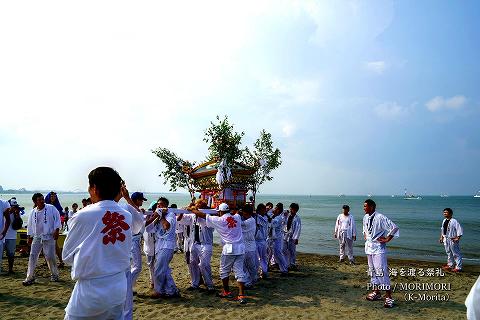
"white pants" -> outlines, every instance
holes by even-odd
[[[131,261],[131,269],[132,285],[134,285],[135,284],[142,269],[142,261],[141,244],[142,234],[140,234],[132,237],[132,247],[131,252],[132,256]]]
[[[462,254],[461,254],[459,242],[454,242],[452,239],[444,237],[444,242],[445,250],[447,254],[448,266],[453,267],[455,266],[458,269],[462,269],[463,265],[462,260]]]
[[[256,241],[257,251],[258,262],[262,272],[262,275],[268,275],[268,260],[267,245],[266,241]]]
[[[369,269],[368,270],[371,277],[371,283],[374,285],[382,285],[384,288],[384,290],[390,290],[390,281],[388,267],[386,253],[380,254],[367,254],[368,265]]]
[[[231,271],[233,270],[237,282],[245,283],[248,280],[244,272],[244,254],[238,255],[226,255],[222,254],[220,262],[220,279],[224,279],[229,277]]]
[[[347,238],[347,231],[340,231],[339,234],[338,238],[339,242],[339,258],[343,260],[346,254],[349,260],[352,261],[354,260],[353,253],[353,239],[351,239]]]
[[[277,263],[279,268],[282,273],[288,272],[288,267],[282,250],[283,240],[280,238],[276,239],[270,239],[269,242],[269,248],[271,248],[269,254],[269,261],[273,258],[276,263]]]
[[[249,252],[245,252],[244,265],[244,272],[248,280],[246,282],[247,285],[253,285],[258,279],[258,267],[257,252],[255,251],[247,251]]]
[[[43,247],[43,252],[52,276],[58,277],[59,273],[56,263],[55,252],[55,240],[42,240],[38,237],[34,237],[32,242],[28,265],[26,281],[34,279],[35,275],[35,270],[41,250]]]
[[[211,245],[193,244],[191,249],[190,256],[189,270],[191,278],[191,283],[192,287],[198,287],[200,283],[200,275],[202,276],[205,283],[208,288],[213,288],[214,286],[212,276],[211,267],[212,247]]]
[[[169,264],[173,257],[174,253],[174,249],[160,249],[156,254],[154,265],[155,265],[154,272],[154,287],[155,291],[162,294],[172,295],[178,293],[178,290],[171,274],[171,269]]]
[[[133,281],[132,283],[133,276],[130,270],[129,270],[125,273],[127,284],[127,290],[125,304],[124,303],[123,318],[125,320],[132,320],[133,318]]]
[[[148,256],[147,254],[147,265],[149,269],[149,272],[150,282],[153,283],[154,275],[155,260],[155,256]]]
[[[127,283],[126,272],[120,272],[113,275],[92,279],[79,279],[76,283],[65,311],[66,311],[65,319],[123,319],[123,313],[127,291]]]
[[[184,246],[184,236],[183,232],[179,233],[176,233],[176,246],[175,251],[183,250]]]
[[[291,239],[289,240],[284,240],[282,249],[285,260],[287,267],[294,266],[296,265],[296,247],[295,240]]]

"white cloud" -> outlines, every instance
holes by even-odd
[[[397,102],[386,102],[376,106],[374,109],[375,113],[381,118],[386,119],[396,119],[404,117],[410,114],[411,110],[414,108],[415,104],[411,104],[413,105],[407,107],[399,105]]]
[[[366,63],[364,65],[366,69],[370,71],[380,75],[384,73],[384,72],[387,67],[387,65],[385,61],[372,61],[368,62],[364,62]]]
[[[285,137],[287,138],[292,136],[295,132],[296,131],[296,127],[294,123],[289,122],[286,122],[282,123],[282,132],[284,136]]]
[[[319,81],[315,80],[296,80],[280,79],[276,78],[266,83],[267,88],[272,94],[277,95],[286,100],[295,104],[304,104],[316,102],[320,101],[320,85]]]
[[[450,98],[445,98],[441,96],[437,96],[428,101],[425,105],[429,111],[434,112],[435,112],[442,109],[459,109],[464,106],[467,100],[465,96],[461,95],[457,95]]]

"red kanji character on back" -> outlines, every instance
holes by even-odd
[[[237,222],[234,218],[230,216],[226,220],[228,228],[235,228],[237,223]]]
[[[105,225],[101,232],[102,233],[106,233],[103,239],[103,244],[106,245],[110,242],[114,245],[117,239],[122,242],[126,239],[125,235],[122,231],[130,229],[130,226],[124,222],[125,217],[116,212],[111,213],[110,211],[107,211],[103,217],[102,221]]]

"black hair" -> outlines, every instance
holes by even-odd
[[[113,200],[117,197],[120,192],[122,179],[117,171],[112,168],[108,167],[98,167],[90,172],[88,176],[89,182],[90,187],[96,186],[95,187],[101,200]]]
[[[37,198],[42,197],[43,197],[43,194],[39,193],[35,193],[34,195],[33,193],[32,200],[34,203],[35,203],[37,199]]]
[[[256,212],[263,211],[261,210],[266,210],[266,206],[262,203],[261,203],[257,205]]]
[[[350,207],[347,205],[343,205],[342,208],[345,209],[350,210]]]
[[[290,206],[290,208],[295,210],[297,213],[299,209],[299,205],[296,203],[291,203]]]
[[[446,211],[451,215],[453,215],[453,210],[450,208],[446,208],[442,211]]]
[[[373,207],[374,211],[376,208],[376,204],[372,199],[368,199],[363,202],[372,207]]]
[[[169,200],[168,199],[164,197],[160,197],[157,201],[157,203],[160,201],[162,201],[166,204],[167,208],[169,204]]]
[[[242,209],[243,209],[243,212],[249,213],[251,216],[253,213],[253,207],[250,205],[244,205]]]
[[[264,205],[267,206],[273,207],[273,203],[269,202],[268,202]]]
[[[172,208],[178,208],[177,204],[173,204],[169,207]]]
[[[78,204],[77,203],[73,203],[72,206],[73,208],[73,206],[77,206],[78,208]]]
[[[282,212],[284,208],[283,203],[279,202],[280,203],[277,203],[275,207],[279,208]]]

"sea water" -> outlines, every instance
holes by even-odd
[[[373,196],[372,198],[377,204],[377,211],[384,214],[397,224],[400,230],[400,237],[392,240],[387,246],[390,257],[435,261],[445,261],[446,257],[443,245],[438,242],[443,218],[443,208],[448,207],[453,209],[455,218],[459,221],[464,229],[464,235],[460,242],[465,264],[480,264],[480,199],[472,196],[452,196],[448,197],[432,196],[425,196],[420,200],[404,200],[402,196]],[[364,242],[362,232],[363,204],[367,196],[343,196],[291,195],[274,195],[258,194],[255,202],[271,202],[275,204],[281,201],[287,209],[291,202],[299,203],[300,208],[299,215],[302,221],[302,232],[299,242],[298,251],[309,253],[330,254],[338,254],[338,242],[333,236],[336,218],[344,204],[349,205],[356,222],[357,232],[357,240],[354,244],[354,255],[359,256],[364,256]],[[147,200],[145,207],[160,196],[164,196],[180,207],[189,204],[189,195],[178,193],[145,193]],[[59,193],[58,197],[63,207],[68,206],[70,210],[72,203],[77,202],[81,208],[81,198],[87,198],[88,194],[75,194]],[[17,201],[26,208],[27,216],[32,207],[31,194],[10,195],[1,194],[0,199],[7,200],[13,196],[17,196]]]

